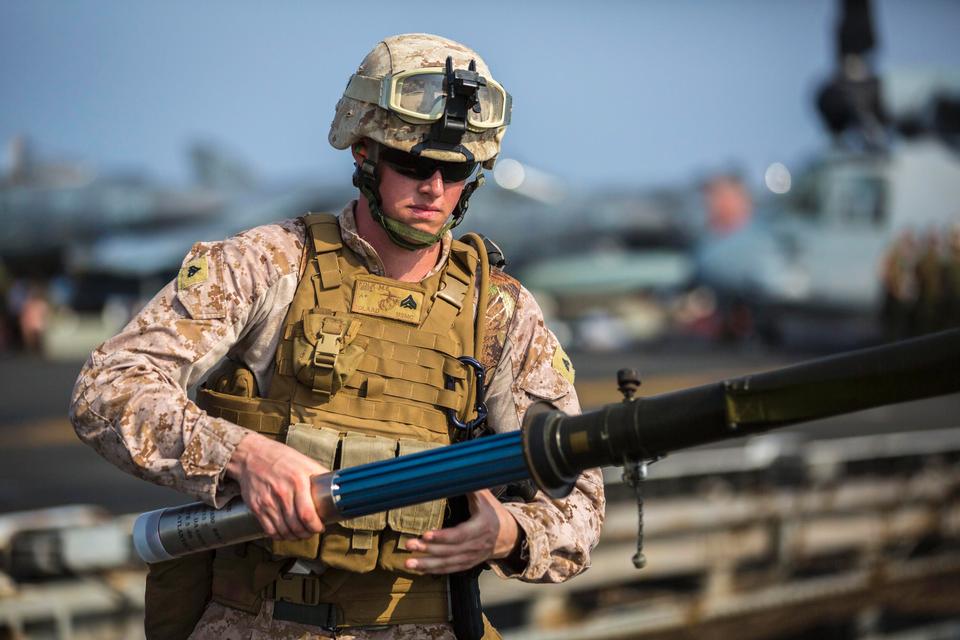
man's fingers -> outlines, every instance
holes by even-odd
[[[278,515],[287,532],[281,531],[281,537],[288,539],[298,539],[307,537],[310,535],[303,523],[301,521],[297,512],[297,507],[295,503],[295,497],[292,492],[283,491],[279,489],[275,489]]]
[[[488,548],[482,542],[475,540],[468,540],[464,542],[446,544],[441,542],[426,542],[421,539],[409,541],[406,546],[407,550],[426,554],[427,556],[444,557],[452,557],[463,553],[474,554],[480,554]]]
[[[258,523],[266,536],[271,538],[275,537],[277,533],[272,521],[264,515],[257,514]]]
[[[273,518],[271,514],[273,510],[264,500],[255,495],[248,497],[244,497],[247,504],[257,519],[259,524],[265,535],[272,538],[277,536],[278,532]]]
[[[311,495],[309,481],[297,493],[295,499],[295,507],[297,515],[309,534],[314,533],[319,533],[323,531],[324,526],[317,512]]]
[[[276,539],[288,539],[292,537],[291,529],[284,516],[281,505],[273,503],[270,508],[266,509],[265,513],[272,523],[275,533],[272,537]]]
[[[289,535],[287,527],[282,518],[276,511],[264,511],[258,517],[266,535],[272,538],[277,539],[283,538]]]
[[[250,506],[266,535],[274,539],[291,539],[295,537],[290,523],[285,518],[286,511],[274,496],[268,493],[252,500]]]
[[[405,566],[409,569],[421,572],[435,574],[446,574],[465,570],[471,568],[480,562],[474,554],[460,553],[450,557],[425,557],[406,560]]]
[[[436,530],[431,530],[424,533],[420,539],[427,543],[458,544],[462,543],[472,538],[475,532],[475,524],[472,520],[468,520],[458,525],[453,527]]]
[[[284,509],[283,518],[289,532],[290,537],[300,539],[310,536],[310,534],[300,520],[292,504]]]

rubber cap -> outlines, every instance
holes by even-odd
[[[175,558],[165,550],[160,539],[159,529],[161,518],[166,509],[160,509],[144,513],[137,517],[133,529],[133,542],[135,550],[143,561],[151,564]]]

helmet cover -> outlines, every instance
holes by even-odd
[[[389,37],[378,43],[362,62],[357,73],[364,76],[382,78],[388,75],[419,69],[444,67],[447,57],[451,57],[455,69],[466,69],[471,61],[475,61],[477,72],[486,79],[493,80],[488,67],[476,52],[460,43],[432,34],[403,34]],[[397,115],[375,104],[344,96],[338,102],[328,138],[333,148],[346,149],[367,138],[394,149],[408,153],[430,135],[431,124],[413,124],[400,119]],[[469,130],[465,132],[460,144],[472,154],[475,160],[490,169],[499,152],[502,139],[506,129],[506,125],[480,131]],[[464,162],[468,160],[463,154],[453,151],[427,148],[422,151],[424,157],[453,162]]]

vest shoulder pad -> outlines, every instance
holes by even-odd
[[[450,251],[451,255],[455,256],[471,265],[474,265],[480,260],[476,249],[474,245],[461,239],[453,239],[451,245]]]
[[[342,246],[342,242],[339,229],[339,223],[337,217],[329,213],[308,213],[302,217],[308,237],[312,239],[315,252],[319,254],[337,250]]]

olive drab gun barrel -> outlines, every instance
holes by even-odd
[[[630,469],[682,449],[864,409],[960,392],[960,328],[937,334],[814,360],[780,369],[645,398],[634,398],[631,390],[624,392],[625,400],[573,417],[543,404],[534,405],[526,415],[523,429],[323,474],[312,479],[313,498],[322,519],[327,523],[530,479],[554,499],[568,495],[581,471],[600,466],[623,466]],[[134,546],[146,562],[156,562],[222,546],[265,537],[253,514],[238,498],[219,511],[200,502],[141,514],[134,525]]]

